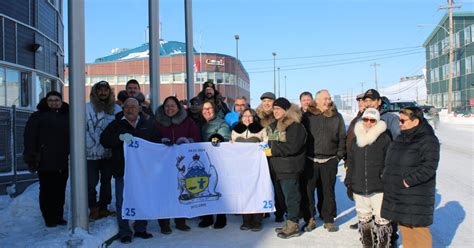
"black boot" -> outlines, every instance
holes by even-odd
[[[387,248],[391,247],[391,242],[392,228],[389,222],[388,224],[384,224],[382,225],[376,224],[376,231],[378,242],[378,247],[381,248]]]
[[[374,246],[374,241],[372,231],[372,221],[366,222],[364,222],[360,221],[358,226],[359,228],[359,232],[361,236],[361,238],[360,239],[364,248],[373,248]]]
[[[201,217],[201,221],[199,222],[198,226],[202,228],[208,227],[214,224],[214,222],[213,215],[206,215]]]
[[[225,227],[227,222],[226,217],[226,215],[224,214],[218,214],[216,218],[216,221],[214,225],[214,229],[221,229]]]

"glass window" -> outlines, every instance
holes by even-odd
[[[472,56],[468,57],[466,57],[465,60],[465,74],[469,74],[472,73]]]
[[[470,26],[471,41],[472,42],[474,42],[474,24]]]
[[[466,45],[470,43],[471,41],[472,43],[471,36],[471,26],[469,26],[465,28],[464,31],[464,45]]]
[[[6,105],[6,101],[5,80],[5,68],[1,67],[0,68],[0,106],[4,106]]]
[[[161,74],[160,77],[160,83],[170,83],[171,81],[171,75],[169,74]]]
[[[438,46],[439,48],[439,43],[437,43],[433,45],[433,53],[434,57],[438,57],[439,55],[439,51]]]
[[[454,37],[454,47],[456,48],[460,48],[460,32],[456,32],[458,33],[455,33],[453,39]]]
[[[27,107],[29,104],[29,81],[29,74],[25,72],[22,72],[21,75],[21,96],[20,94],[21,99],[20,106],[25,107]]]
[[[17,70],[6,69],[6,98],[7,96],[6,102],[6,106],[16,105],[18,106],[20,102],[20,74]]]
[[[35,81],[36,93],[35,99],[35,103],[39,103],[41,99],[45,97],[47,93],[51,91],[53,89],[53,85],[51,80],[47,78],[39,76],[37,76]]]
[[[442,54],[445,54],[449,52],[449,36],[445,38],[442,41]]]

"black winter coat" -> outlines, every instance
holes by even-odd
[[[318,110],[315,106],[310,105],[307,112],[303,116],[303,123],[307,131],[307,150],[306,155],[309,157],[323,159],[335,156],[339,159],[345,158],[346,154],[346,131],[344,121],[342,115],[333,107],[323,113]]]
[[[353,192],[360,195],[369,195],[373,193],[378,193],[383,192],[383,184],[381,180],[381,176],[385,165],[385,159],[387,150],[391,142],[391,136],[389,131],[387,130],[386,125],[383,121],[378,122],[376,126],[372,127],[374,132],[365,133],[361,133],[362,124],[359,120],[354,128],[355,137],[352,141],[351,148],[348,152],[348,157],[349,165],[346,173],[346,177],[344,183],[352,188]],[[363,139],[369,137],[376,140],[370,144],[365,144]],[[361,144],[365,146],[360,147]]]
[[[432,128],[424,118],[418,126],[411,129],[402,131],[389,148],[387,153],[385,170],[382,176],[382,180],[384,184],[384,196],[381,214],[382,217],[404,225],[425,227],[433,224],[433,218],[435,198],[436,172],[438,165],[440,153],[440,147],[439,142]],[[410,187],[404,188],[403,179]]]
[[[37,106],[38,111],[34,112],[29,118],[25,127],[24,134],[24,159],[27,164],[39,163],[38,171],[49,171],[68,170],[70,148],[69,150],[69,108],[68,104],[63,102],[61,108],[57,110],[53,110],[47,106],[46,98],[43,98]]]
[[[272,155],[269,159],[270,169],[276,176],[277,180],[286,179],[298,179],[304,168],[306,146],[305,148],[306,132],[304,127],[297,118],[298,113],[293,110],[298,108],[293,104],[291,109],[287,111],[287,115],[283,120],[274,122],[267,127],[268,143],[271,149]],[[301,113],[298,117],[301,118]]]
[[[124,169],[125,163],[124,159],[123,142],[119,139],[119,135],[122,134],[128,133],[132,135],[149,141],[158,143],[161,139],[158,129],[154,128],[153,122],[150,120],[145,120],[141,117],[135,129],[127,120],[123,119],[116,119],[110,123],[102,133],[100,137],[100,143],[106,148],[112,148],[112,164],[114,165],[113,172],[114,177],[124,177]]]

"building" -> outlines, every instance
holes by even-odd
[[[0,0],[0,7],[0,151],[0,194],[4,194],[7,186],[12,185],[13,193],[21,192],[29,182],[36,180],[34,175],[27,172],[27,166],[23,162],[22,156],[23,148],[23,130],[30,113],[36,110],[37,103],[52,89],[62,91],[64,70],[64,42],[63,7],[62,0]]]
[[[474,12],[460,12],[453,13],[454,31],[453,29],[454,39],[454,52],[453,75],[452,87],[453,93],[452,103],[453,110],[459,110],[470,109],[474,104]],[[423,44],[426,50],[427,89],[428,93],[428,103],[432,104],[437,107],[446,108],[448,104],[448,91],[449,73],[450,69],[449,58],[450,43],[449,36],[449,17],[447,13],[441,20]]]
[[[39,101],[46,93],[52,89],[60,90],[63,84],[62,80],[64,69],[64,37],[62,15],[62,1],[56,0],[23,1],[13,0],[1,0],[0,5],[0,86],[0,106],[8,106],[15,105],[20,108],[24,108],[34,110]]]
[[[140,82],[142,91],[148,99],[150,91],[148,49],[148,42],[136,48],[130,49],[114,49],[113,54],[96,59],[94,63],[87,64],[85,68],[86,72],[86,97],[89,97],[90,88],[96,83],[102,80],[106,80],[113,87],[116,94],[125,88],[126,82],[131,79],[135,79]],[[201,91],[203,82],[210,79],[216,83],[217,87],[221,94],[229,99],[229,104],[237,96],[244,96],[250,100],[250,87],[249,76],[242,64],[233,57],[228,55],[215,53],[198,53],[194,52],[194,77],[195,86],[194,90],[196,95]],[[168,96],[173,95],[177,97],[181,100],[186,98],[186,64],[185,43],[174,41],[166,41],[160,40],[160,99],[163,100]],[[68,96],[68,72],[66,67],[65,89],[64,91],[66,100]]]

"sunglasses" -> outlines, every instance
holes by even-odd
[[[408,121],[408,119],[400,119],[400,122],[403,126],[404,123]]]
[[[364,118],[362,119],[364,123],[365,122],[375,123],[378,121],[374,119]]]

